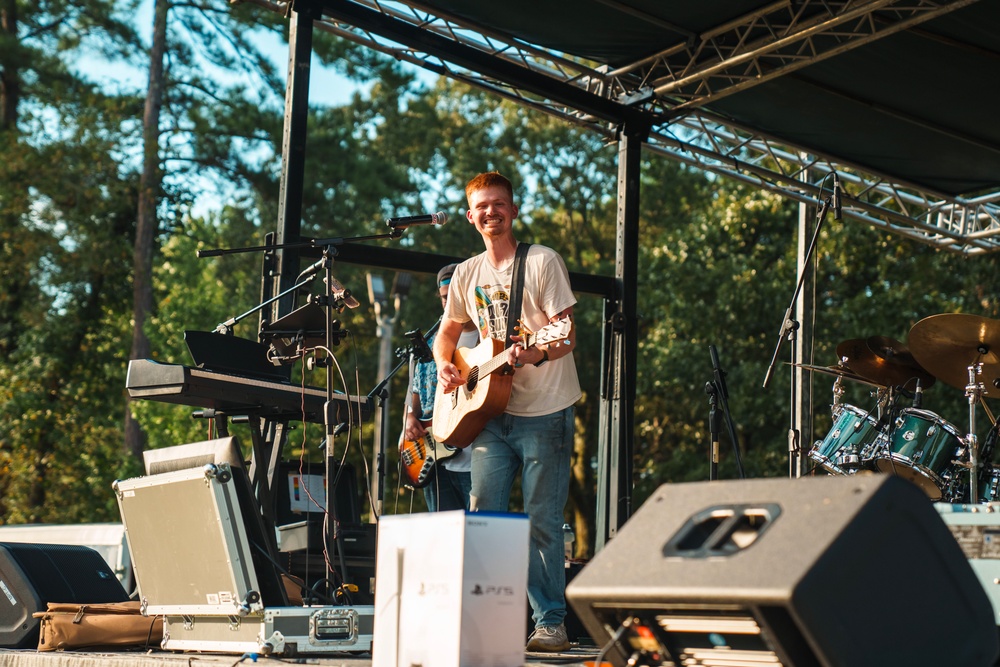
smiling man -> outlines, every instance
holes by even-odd
[[[565,578],[562,528],[569,481],[574,427],[574,405],[582,395],[573,356],[576,330],[572,326],[565,337],[547,344],[531,345],[518,335],[505,354],[514,376],[510,396],[504,413],[489,420],[469,446],[472,451],[472,511],[507,511],[511,487],[520,468],[525,511],[530,520],[528,595],[536,628],[527,642],[527,651],[558,652],[570,647],[565,627]],[[484,342],[491,338],[506,342],[514,262],[517,244],[512,225],[518,214],[510,181],[496,171],[477,175],[465,186],[469,207],[467,218],[484,239],[485,251],[458,265],[452,278],[450,294],[434,348],[439,383],[447,393],[466,385],[467,380],[453,361],[458,338],[466,322],[475,323]],[[529,330],[536,332],[554,322],[571,322],[575,300],[564,261],[554,250],[540,245],[530,245],[526,258],[520,319]]]

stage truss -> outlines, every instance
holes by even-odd
[[[1000,250],[1000,190],[971,198],[950,196],[787,143],[705,109],[708,103],[968,5],[976,0],[913,0],[909,1],[805,0],[795,3],[777,2],[706,33],[692,34],[647,15],[642,17],[684,37],[674,47],[617,69],[572,58],[413,2],[380,2],[373,0],[327,0],[316,5],[323,16],[313,26],[427,70],[463,82],[615,139],[623,124],[648,126],[647,149],[700,169],[772,191],[796,201],[813,204],[829,195],[829,175],[836,170],[847,193],[843,201],[844,216],[910,239],[956,253],[979,254]],[[287,12],[289,5],[262,0],[248,0],[277,11]],[[601,0],[617,9],[638,13],[614,0]]]

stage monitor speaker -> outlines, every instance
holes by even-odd
[[[95,550],[85,546],[17,543],[0,543],[0,648],[36,648],[38,644],[40,620],[33,618],[32,613],[46,610],[48,602],[91,604],[127,601],[129,596],[103,557]]]
[[[615,665],[783,665],[787,667],[923,665],[992,666],[998,654],[998,636],[989,599],[958,545],[925,493],[908,481],[888,475],[856,475],[806,478],[663,484],[568,586],[566,597],[598,645],[607,646],[607,658]]]

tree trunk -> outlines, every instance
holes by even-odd
[[[0,220],[0,282],[3,292],[0,296],[0,357],[10,358],[17,346],[21,328],[19,320],[24,299],[24,287],[28,280],[15,262],[10,260],[17,251],[16,242],[20,222],[16,213],[5,209]],[[20,74],[15,57],[7,59],[7,63],[0,71],[0,132],[4,135],[0,141],[3,150],[16,146],[18,139],[17,134],[18,108],[20,97]],[[0,0],[0,39],[9,44],[17,44],[18,30],[17,0]]]
[[[161,170],[159,150],[159,123],[165,82],[164,69],[167,35],[167,21],[170,4],[169,0],[154,0],[154,24],[150,63],[149,82],[143,121],[144,143],[143,164],[138,201],[137,225],[133,257],[134,272],[133,281],[133,335],[130,359],[148,358],[150,354],[149,340],[145,332],[145,323],[153,308],[152,261],[155,240],[158,230],[157,207],[161,181]],[[141,462],[145,438],[141,428],[127,407],[125,415],[125,449]]]
[[[592,459],[595,442],[594,438],[585,433],[586,420],[578,415],[571,469],[570,494],[574,515],[574,526],[575,538],[574,557],[579,558],[589,558],[591,554],[590,546],[592,539],[590,524],[594,516],[594,505],[593,501],[595,481],[593,472],[590,464]]]
[[[16,128],[17,112],[20,96],[20,88],[19,69],[12,63],[0,70],[0,130],[12,130]],[[0,27],[4,40],[9,44],[17,44],[18,37],[17,33],[18,27],[17,0],[2,0],[0,7]],[[10,61],[17,61],[13,57]]]

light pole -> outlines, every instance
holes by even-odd
[[[379,351],[378,377],[380,381],[384,380],[393,369],[393,337],[394,329],[400,318],[402,302],[408,294],[412,280],[412,275],[408,273],[396,273],[391,290],[386,291],[383,276],[370,273],[366,274],[369,299],[373,305],[377,327],[376,334],[380,340]],[[391,391],[387,382],[379,397],[379,408],[376,412],[375,427],[377,438],[372,454],[372,472],[370,493],[376,505],[376,511],[369,517],[372,523],[382,514],[380,484],[383,479],[384,452],[390,441],[389,399]],[[387,312],[391,300],[392,312]]]

